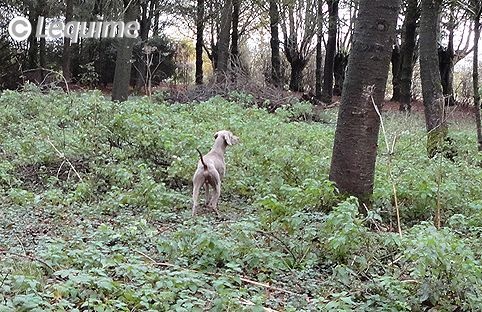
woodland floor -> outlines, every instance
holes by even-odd
[[[337,109],[314,111],[309,104],[296,103],[280,108],[274,114],[253,106],[249,96],[237,94],[228,101],[218,97],[199,104],[170,104],[139,97],[119,105],[108,101],[99,92],[75,93],[52,92],[47,95],[32,89],[23,93],[6,92],[0,98],[0,311],[262,311],[440,311],[453,310],[476,311],[482,306],[481,234],[482,230],[482,156],[476,152],[472,117],[466,109],[457,109],[450,114],[451,134],[456,142],[457,154],[454,161],[439,157],[427,159],[423,118],[418,103],[411,117],[398,112],[398,103],[386,103],[384,119],[389,141],[397,137],[394,156],[380,150],[377,163],[373,210],[366,216],[359,215],[356,200],[340,196],[328,178]],[[206,152],[212,143],[212,133],[227,127],[241,138],[241,143],[226,150],[228,172],[223,185],[219,217],[208,211],[195,219],[190,216],[190,180],[197,160],[196,147]],[[401,213],[402,238],[396,232],[394,186],[397,191],[397,203]],[[433,227],[434,215],[440,210],[443,228]]]

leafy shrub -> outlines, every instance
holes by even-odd
[[[366,229],[363,225],[362,220],[358,218],[358,201],[354,198],[349,198],[348,200],[337,205],[330,214],[328,214],[325,221],[322,226],[320,235],[325,242],[326,251],[334,261],[346,261],[350,256],[358,254],[358,251],[362,248],[367,235]]]
[[[410,273],[413,278],[418,281],[416,285],[419,303],[429,302],[434,305],[461,307],[465,310],[473,310],[482,305],[481,299],[482,289],[481,279],[482,275],[480,261],[475,258],[471,250],[465,245],[463,241],[448,229],[438,230],[431,225],[418,225],[411,229],[410,234],[406,236],[404,240],[406,247],[404,254],[414,265]]]

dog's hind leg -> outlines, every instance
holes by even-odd
[[[192,199],[193,203],[192,212],[192,216],[194,216],[196,215],[199,204],[199,194],[201,186],[204,184],[204,178],[202,175],[198,175],[195,174],[194,178],[193,176],[193,192]]]
[[[219,214],[218,205],[219,197],[220,199],[221,185],[221,180],[219,175],[216,170],[216,173],[214,177],[215,180],[213,184],[215,184],[213,186],[214,190],[210,200],[209,206],[215,211],[218,216]]]

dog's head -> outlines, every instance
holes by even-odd
[[[222,130],[215,133],[214,137],[217,141],[218,138],[222,138],[228,146],[229,145],[233,145],[238,143],[239,141],[239,137],[235,136],[232,132],[226,130]]]

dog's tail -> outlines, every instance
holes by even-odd
[[[203,156],[199,149],[196,148],[196,149],[199,154],[201,162],[203,165],[205,171],[209,170],[208,169],[208,167],[204,161]]]

